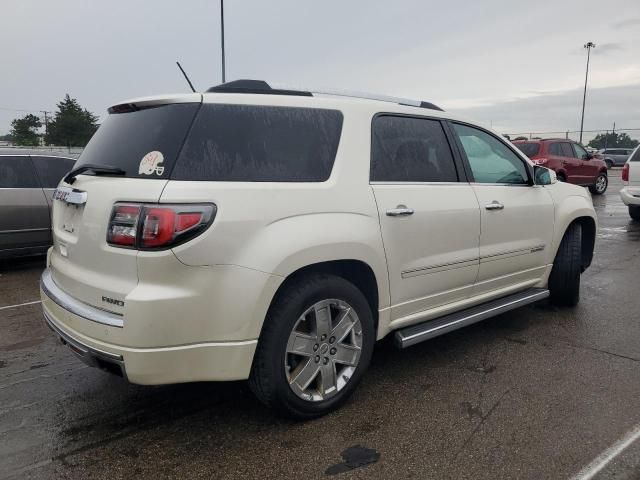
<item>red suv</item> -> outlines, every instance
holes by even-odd
[[[556,172],[558,180],[588,187],[593,194],[600,195],[606,191],[608,185],[607,166],[605,162],[588,153],[582,145],[567,139],[542,139],[538,140],[522,140],[512,142],[536,164],[541,165]]]

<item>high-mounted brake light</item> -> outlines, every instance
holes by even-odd
[[[107,234],[107,242],[113,246],[135,248],[145,250],[163,249],[170,248],[193,238],[201,233],[211,225],[216,213],[216,206],[212,204],[196,205],[192,204],[176,205],[154,205],[123,203],[116,203],[113,208]]]
[[[627,182],[629,181],[629,172],[630,168],[629,163],[625,163],[625,164],[622,171],[621,177],[622,181]]]

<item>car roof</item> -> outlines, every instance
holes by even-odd
[[[0,157],[20,157],[24,156],[37,157],[58,158],[76,161],[77,159],[70,157],[52,154],[40,153],[0,153]]]

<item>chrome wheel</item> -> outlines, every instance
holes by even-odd
[[[604,175],[600,175],[597,179],[595,185],[595,189],[597,193],[602,193],[606,190],[607,184],[607,177]]]
[[[332,397],[345,387],[354,373],[359,363],[362,349],[362,325],[355,310],[343,300],[328,299],[316,303],[304,312],[297,320],[287,342],[284,368],[289,386],[297,396],[307,401],[318,402]]]

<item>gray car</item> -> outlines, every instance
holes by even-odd
[[[634,150],[633,148],[610,148],[599,150],[595,157],[604,160],[607,165],[607,168],[610,168],[614,166],[623,166],[626,162],[629,157]]]
[[[45,253],[52,241],[50,213],[53,192],[64,175],[74,167],[75,159],[44,155],[0,155],[0,259]]]

